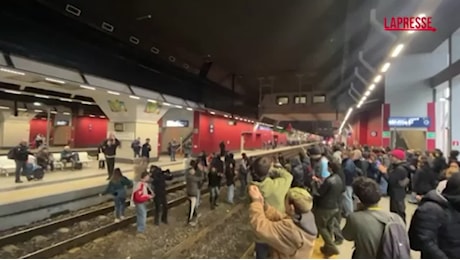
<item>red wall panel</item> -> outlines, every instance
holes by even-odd
[[[72,121],[76,124],[74,124],[74,147],[96,147],[107,137],[108,119],[102,118],[79,117]]]
[[[347,139],[347,145],[353,145],[358,144],[372,146],[382,146],[382,128],[383,130],[382,121],[382,114],[380,109],[373,109],[368,111],[361,113],[355,117],[355,120],[352,124],[352,134]],[[376,136],[371,135],[372,132],[376,132]]]
[[[31,120],[30,119],[30,124],[29,143],[31,144],[35,144],[35,137],[38,135],[36,134],[40,134],[46,137],[47,133],[47,122],[46,118],[35,118]],[[50,138],[52,138],[53,128],[51,128]],[[52,126],[52,124],[49,125]]]
[[[197,112],[194,113],[194,127],[196,130],[193,136],[193,153],[198,153],[205,150],[207,153],[219,151],[219,142],[224,141],[226,145],[226,149],[231,151],[240,150],[241,146],[241,137],[244,132],[245,149],[259,149],[262,147],[262,143],[273,139],[274,136],[278,135],[278,143],[283,144],[287,144],[287,136],[283,133],[278,133],[271,130],[254,130],[254,124],[245,122],[237,121],[237,125],[229,125],[228,122],[229,122],[228,118]],[[213,131],[211,134],[211,124],[213,127]]]

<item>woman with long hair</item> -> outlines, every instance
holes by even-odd
[[[110,194],[113,196],[115,212],[115,222],[119,222],[120,220],[124,219],[124,215],[126,199],[127,195],[126,189],[132,187],[133,184],[131,180],[124,176],[119,168],[115,168],[106,189],[102,194]]]

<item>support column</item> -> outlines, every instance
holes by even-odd
[[[0,147],[12,147],[18,145],[20,141],[24,139],[29,141],[30,129],[30,121],[35,115],[35,113],[20,112],[16,118],[11,110],[0,112]]]

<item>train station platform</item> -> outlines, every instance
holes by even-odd
[[[66,212],[80,209],[98,204],[106,201],[111,198],[108,196],[97,196],[105,189],[107,182],[107,170],[97,169],[97,161],[92,161],[82,170],[53,172],[46,174],[44,179],[40,181],[36,181],[26,182],[19,184],[14,183],[14,176],[3,177],[4,180],[0,183],[0,220],[2,223],[2,229],[8,229],[19,225],[23,225],[48,218],[62,212]],[[306,145],[282,147],[271,150],[263,150],[245,151],[248,156],[255,156],[268,155],[280,153],[296,153],[299,148]],[[185,170],[185,164],[183,159],[175,162],[170,162],[168,157],[161,157],[159,161],[154,163],[164,168],[169,168],[171,172],[179,172]],[[132,164],[125,164],[117,163],[114,167],[119,167],[128,178],[133,178],[134,173]],[[235,159],[241,159],[241,153],[235,154]]]

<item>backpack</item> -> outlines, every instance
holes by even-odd
[[[380,216],[375,217],[385,225],[380,244],[380,248],[377,256],[379,260],[380,259],[411,259],[410,250],[410,244],[408,234],[406,230],[405,225],[403,221],[399,215],[390,212],[390,213],[385,222],[382,221]],[[372,212],[373,216],[379,213],[377,212]]]
[[[7,156],[8,159],[13,160],[15,159],[15,155],[16,147],[15,148],[11,148],[8,153]]]

